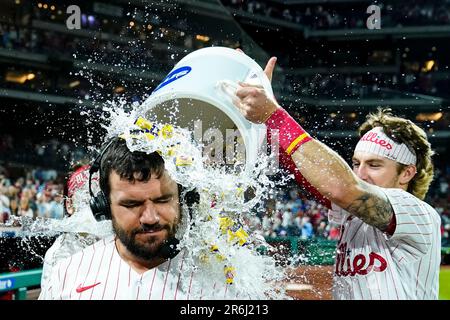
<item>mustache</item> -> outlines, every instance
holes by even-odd
[[[165,229],[169,231],[170,231],[170,226],[168,225],[163,225],[158,223],[150,225],[151,224],[143,224],[138,228],[134,229],[133,232],[134,235],[139,233],[154,232],[160,231]]]

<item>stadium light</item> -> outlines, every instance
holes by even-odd
[[[435,61],[433,60],[428,60],[427,62],[426,60],[424,67],[422,69],[423,72],[428,72],[432,70],[435,64]]]
[[[421,113],[417,114],[416,119],[418,121],[437,121],[441,119],[443,115],[443,113],[441,112],[438,112],[434,113]]]
[[[196,39],[201,41],[203,42],[207,42],[211,39],[207,36],[203,35],[196,35]]]
[[[70,82],[69,85],[70,88],[74,88],[80,85],[80,81],[78,80],[77,80]]]
[[[30,81],[34,79],[35,79],[36,75],[33,73],[26,73],[10,71],[6,73],[5,81],[9,82],[23,84],[28,80]]]
[[[115,88],[114,91],[116,93],[121,93],[125,91],[125,88],[121,86],[119,86]]]

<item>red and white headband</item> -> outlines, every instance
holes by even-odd
[[[395,161],[402,164],[407,165],[416,165],[417,158],[415,154],[409,149],[407,145],[403,143],[399,144],[387,136],[383,131],[382,127],[375,127],[369,131],[361,137],[354,151],[359,152],[369,153],[381,156]]]

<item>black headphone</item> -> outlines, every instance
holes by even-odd
[[[111,212],[109,202],[105,194],[101,188],[99,192],[95,196],[91,188],[92,182],[92,177],[95,172],[99,171],[99,182],[100,184],[101,170],[101,161],[104,154],[114,141],[116,141],[116,138],[112,138],[106,145],[95,159],[92,164],[89,170],[89,192],[91,197],[90,200],[90,207],[94,216],[97,221],[103,221],[101,220],[111,219]]]
[[[112,218],[109,202],[107,197],[101,188],[97,195],[94,195],[91,187],[92,177],[95,172],[99,171],[99,181],[100,183],[101,171],[101,160],[106,151],[117,138],[112,138],[100,152],[93,162],[89,170],[89,192],[91,197],[90,202],[90,207],[94,216],[97,221],[100,221]],[[161,247],[158,253],[159,256],[166,259],[171,259],[179,253],[177,247],[179,240],[174,237],[167,240]],[[200,197],[198,193],[195,190],[187,191],[183,198],[182,194],[183,188],[179,183],[178,185],[178,189],[180,197],[180,202],[185,202],[188,208],[190,217],[192,218],[192,207],[195,203],[199,203]]]

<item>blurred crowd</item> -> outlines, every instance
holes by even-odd
[[[274,202],[268,203],[267,210],[262,214],[255,215],[248,223],[254,228],[263,236],[267,238],[288,237],[299,237],[302,239],[321,238],[331,240],[338,240],[339,236],[339,226],[330,224],[327,217],[328,209],[321,204],[313,200],[307,198],[297,186],[289,186],[291,187],[279,189]]]
[[[326,9],[322,4],[309,4],[288,5],[279,3],[254,0],[245,1],[243,0],[222,0],[223,4],[232,8],[244,11],[245,12],[264,16],[294,23],[313,29],[362,28],[366,28],[366,20],[369,15],[363,10],[354,9],[358,4],[352,2],[352,5],[332,6],[329,2]],[[383,27],[415,26],[428,25],[442,25],[449,24],[450,20],[450,3],[446,0],[429,1],[423,0],[417,1],[392,1],[388,3],[378,3],[381,9],[381,19]],[[367,2],[360,2],[364,5],[368,6]],[[366,9],[362,7],[358,9]]]
[[[45,218],[62,219],[64,215],[63,203],[62,199],[63,191],[63,184],[60,177],[57,176],[55,171],[48,173],[41,170],[32,170],[27,172],[25,177],[11,178],[6,167],[0,167],[0,223],[5,223],[13,217],[27,217],[31,219],[35,219],[39,217]]]
[[[56,52],[60,55],[68,59],[77,58],[110,65],[126,64],[130,68],[140,68],[145,67],[151,70],[164,68],[165,64],[169,63],[170,58],[165,54],[158,55],[156,60],[154,56],[153,43],[149,41],[145,41],[149,35],[144,33],[141,39],[130,38],[133,42],[126,42],[127,38],[122,38],[120,42],[111,40],[106,37],[100,37],[95,39],[88,37],[83,37],[72,34],[63,33],[51,30],[45,30],[27,26],[0,24],[0,47],[34,53],[48,54],[52,55]],[[158,40],[160,43],[164,43],[162,39]]]
[[[158,50],[150,50],[147,46],[128,43],[116,43],[110,40],[79,37],[49,30],[41,30],[34,28],[14,25],[0,24],[0,48],[11,49],[29,53],[44,54],[51,59],[56,59],[61,67],[65,62],[70,69],[75,59],[84,63],[97,63],[120,67],[135,68],[154,72],[170,70],[171,64],[169,64],[170,57],[166,54],[158,54]],[[84,71],[64,72],[55,73],[48,70],[33,69],[35,76],[34,81],[26,81],[22,83],[7,81],[3,81],[2,87],[63,95],[77,97],[83,97],[92,96],[94,91],[104,94],[107,100],[107,93],[113,94],[113,90],[119,82],[100,76],[91,70],[88,72]],[[18,66],[10,66],[6,72],[27,72],[29,69]],[[101,86],[93,86],[93,82],[100,82]]]
[[[24,138],[16,137],[10,134],[0,134],[0,164],[3,163],[26,165],[33,167],[39,167],[46,168],[46,172],[53,172],[50,177],[55,178],[56,171],[61,172],[67,169],[67,163],[72,162],[76,162],[85,159],[87,156],[86,150],[77,146],[73,143],[64,142],[58,139],[53,138],[46,140],[38,139],[34,140],[32,136]],[[40,174],[41,170],[36,170],[36,178],[40,180],[49,180],[48,176]]]
[[[154,50],[152,41],[144,41],[136,40],[132,42],[118,43],[108,39],[99,39],[83,38],[53,31],[4,24],[0,24],[0,48],[12,49],[25,52],[45,54],[52,58],[58,52],[59,59],[78,60],[88,63],[97,63],[148,71],[165,73],[170,70],[176,60],[180,58],[180,53],[171,53],[166,50]],[[392,90],[431,95],[448,96],[448,88],[450,84],[448,79],[434,78],[431,72],[421,72],[421,67],[417,62],[405,67],[401,74],[372,73],[353,75],[339,73],[306,75],[286,75],[282,92],[289,95],[294,94],[306,97],[340,99],[379,98],[387,99],[393,96]],[[20,83],[2,80],[1,86],[5,88],[18,89],[87,98],[94,96],[102,97],[106,100],[119,91],[115,92],[121,81],[112,80],[91,70],[83,70],[69,74],[60,72],[52,73],[47,70],[35,70],[35,81],[27,81]],[[127,81],[126,87],[137,94],[148,89],[141,85],[132,81]],[[10,66],[4,73],[26,71],[22,66]],[[320,58],[314,61],[314,67],[320,67],[324,62]],[[192,41],[185,41],[184,47],[190,43],[192,50]],[[132,99],[138,101],[140,97],[136,96]],[[171,42],[168,46],[177,46]]]
[[[178,53],[184,54],[205,46],[218,45],[229,46],[234,44],[227,39],[209,39],[205,41],[198,40],[194,32],[188,32],[188,22],[182,18],[176,20],[168,27],[162,25],[160,17],[155,14],[146,14],[146,22],[132,19],[128,16],[114,19],[99,18],[95,13],[83,11],[81,19],[81,28],[83,32],[62,32],[58,26],[65,26],[67,17],[66,13],[60,12],[56,13],[49,10],[41,10],[34,6],[32,13],[23,18],[24,23],[17,25],[0,24],[0,47],[36,53],[52,54],[56,52],[67,55],[68,58],[83,58],[92,62],[122,66],[126,65],[129,68],[144,68],[154,72],[160,70],[169,71],[174,62],[179,59]],[[51,23],[43,27],[38,24]]]
[[[44,140],[40,139],[35,140],[31,137],[25,139],[7,134],[0,134],[0,223],[5,221],[12,216],[24,216],[35,219],[39,217],[61,219],[63,215],[62,197],[67,164],[86,160],[87,153],[82,147],[77,147],[72,144],[55,139]]]
[[[46,29],[42,29],[27,25],[15,25],[0,23],[0,48],[15,50],[23,52],[47,55],[48,59],[56,62],[61,66],[65,67],[67,72],[51,72],[51,70],[33,70],[35,77],[34,81],[14,82],[2,81],[1,87],[49,93],[77,97],[102,96],[105,101],[116,92],[112,91],[123,82],[114,78],[114,73],[110,67],[112,75],[107,72],[103,74],[94,71],[94,68],[77,68],[83,70],[69,72],[75,60],[84,65],[93,64],[107,65],[122,71],[124,67],[139,73],[143,71],[164,74],[172,68],[176,61],[188,52],[209,45],[231,45],[213,40],[206,43],[195,40],[195,35],[168,29],[150,30],[143,28],[133,28],[127,25],[123,26],[119,33],[107,34],[108,30],[102,30],[102,34],[93,34],[89,37]],[[127,88],[132,89],[143,87],[142,80],[126,81]],[[30,69],[19,66],[11,66],[4,72],[26,72]],[[150,80],[146,87],[150,85]]]
[[[395,93],[404,92],[430,95],[449,96],[448,89],[450,83],[448,79],[434,80],[431,73],[411,72],[406,72],[400,76],[396,74],[376,73],[354,75],[333,73],[329,74],[322,74],[295,76],[287,76],[285,88],[289,91],[294,91],[303,96],[314,97],[322,99],[353,99],[368,98],[385,99],[394,98]]]

